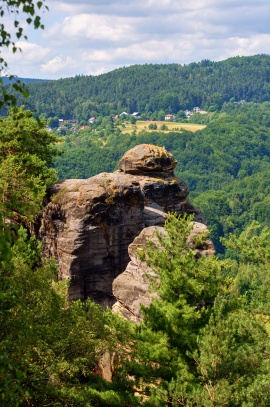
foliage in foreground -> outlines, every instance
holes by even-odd
[[[57,179],[55,170],[49,168],[53,158],[57,153],[54,146],[57,141],[57,137],[46,130],[44,121],[39,122],[33,118],[31,112],[22,108],[15,108],[10,110],[9,116],[0,119],[0,170],[1,176],[0,183],[1,205],[0,209],[5,211],[7,217],[18,224],[23,221],[26,223],[33,220],[40,207],[46,192],[46,188],[53,183]]]
[[[128,364],[129,371],[135,376],[137,386],[145,397],[143,405],[160,407],[165,406],[194,406],[214,407],[228,405],[233,407],[240,406],[268,406],[270,401],[269,384],[269,337],[265,328],[265,319],[260,317],[246,300],[244,295],[239,294],[237,278],[232,278],[233,272],[237,267],[243,268],[244,264],[238,264],[233,261],[221,261],[213,257],[195,257],[195,248],[187,238],[191,227],[186,221],[170,215],[165,226],[169,237],[158,236],[163,249],[158,251],[151,244],[142,254],[159,278],[151,283],[160,296],[154,299],[150,307],[143,309],[144,322],[135,329],[136,344],[133,358]],[[244,243],[240,239],[239,246]],[[249,267],[249,260],[245,266]],[[268,315],[270,314],[268,301]]]
[[[32,238],[28,241],[26,231],[20,228],[16,242],[12,247],[9,261],[1,264],[0,273],[1,290],[0,295],[0,323],[1,327],[0,338],[0,400],[1,406],[41,406],[45,405],[74,406],[88,405],[103,406],[123,405],[121,393],[117,394],[112,383],[107,383],[97,375],[98,362],[106,352],[112,353],[117,338],[111,322],[112,318],[110,312],[103,311],[101,307],[89,301],[83,303],[79,301],[69,303],[67,296],[67,283],[56,281],[56,268],[53,262],[41,258],[40,244]],[[127,399],[132,399],[132,394]]]
[[[14,244],[9,246],[9,252],[1,252],[0,332],[0,376],[1,406],[28,406],[47,405],[72,406],[164,406],[215,407],[227,405],[234,407],[268,406],[270,401],[269,386],[269,337],[265,329],[265,319],[269,314],[269,295],[260,302],[255,290],[244,285],[241,276],[251,270],[259,272],[262,264],[268,264],[268,247],[266,241],[270,231],[265,229],[260,233],[256,227],[238,239],[232,236],[228,244],[231,250],[240,250],[243,256],[229,261],[221,261],[214,257],[199,256],[198,249],[204,247],[205,234],[192,240],[187,240],[191,227],[189,220],[169,215],[166,225],[167,237],[158,236],[162,249],[158,250],[151,245],[142,252],[142,257],[158,275],[158,279],[152,280],[152,287],[159,295],[148,308],[143,308],[144,320],[140,325],[134,325],[121,320],[89,301],[83,302],[68,302],[66,283],[55,282],[56,270],[54,263],[42,258],[40,243],[29,237],[22,227]],[[115,363],[112,382],[106,382],[97,375],[98,362],[107,351],[114,356]],[[255,237],[261,255],[261,261],[253,250]],[[269,292],[269,278],[264,288],[258,281],[256,286]]]

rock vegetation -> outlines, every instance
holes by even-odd
[[[102,173],[88,179],[71,179],[55,184],[48,193],[48,202],[38,218],[35,226],[37,236],[42,240],[46,254],[56,258],[60,280],[70,278],[70,299],[84,299],[88,297],[105,306],[112,306],[117,300],[123,309],[123,298],[128,296],[123,294],[129,285],[129,299],[133,296],[133,305],[125,307],[130,310],[130,316],[134,313],[136,320],[141,294],[147,292],[147,286],[137,272],[139,264],[135,265],[135,245],[142,244],[153,228],[162,227],[167,212],[194,214],[195,221],[203,223],[202,213],[191,204],[188,198],[188,190],[184,181],[176,177],[173,171],[177,163],[173,156],[162,147],[144,144],[137,146],[125,153],[119,163],[118,170],[112,173]],[[129,265],[125,279],[129,279],[130,283],[125,280],[125,287],[121,287],[119,277],[114,284],[114,293],[112,289],[113,282]],[[150,294],[144,294],[148,301]]]
[[[159,251],[160,245],[157,236],[157,234],[165,236],[168,234],[162,226],[151,226],[143,229],[130,245],[128,249],[130,260],[124,272],[119,275],[113,282],[113,293],[117,301],[113,306],[113,311],[120,313],[126,318],[134,322],[141,322],[142,318],[141,309],[141,305],[145,306],[149,306],[153,297],[157,294],[149,289],[149,277],[154,278],[158,278],[158,277],[145,262],[140,259],[138,255],[139,250],[147,245],[150,240]],[[212,241],[207,238],[202,246],[194,250],[195,258],[204,255],[208,256],[214,254],[215,250]],[[207,233],[208,229],[203,223],[193,222],[193,226],[188,239],[192,241],[195,235],[202,233]]]

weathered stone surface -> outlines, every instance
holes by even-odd
[[[185,182],[174,176],[173,169],[176,163],[171,154],[162,148],[148,145],[141,145],[127,152],[121,161],[120,169],[111,174],[103,173],[85,180],[68,180],[54,185],[48,196],[48,203],[36,223],[36,234],[43,242],[45,250],[48,254],[55,257],[58,263],[59,279],[71,278],[70,297],[74,299],[90,297],[104,306],[111,306],[115,301],[112,291],[112,283],[115,278],[124,271],[129,261],[128,247],[144,228],[148,226],[163,226],[167,211],[176,212],[180,214],[193,213],[197,221],[202,221],[202,213],[192,206],[188,199],[188,190]],[[122,171],[127,162],[126,155],[137,168],[143,169],[140,173],[132,174]],[[148,162],[153,171],[144,171],[148,166]],[[145,162],[140,167],[138,162]],[[142,151],[146,158],[142,159]]]
[[[149,280],[146,275],[150,275],[152,279],[158,277],[145,262],[140,260],[137,254],[138,250],[146,246],[149,239],[156,246],[158,251],[159,245],[157,234],[166,235],[167,233],[163,227],[154,226],[143,229],[139,236],[135,238],[134,242],[128,248],[130,259],[131,259],[125,271],[116,278],[113,282],[113,294],[118,301],[113,306],[113,311],[121,313],[125,318],[130,320],[133,322],[139,322],[142,320],[141,305],[145,306],[149,306],[153,297],[156,293],[149,291]],[[213,255],[215,251],[212,241],[210,239],[206,239],[202,246],[196,250],[195,257],[198,257],[202,255]],[[193,222],[193,228],[187,241],[191,241],[198,234],[208,232],[207,228],[204,224]]]
[[[87,180],[68,180],[54,186],[51,202],[47,205],[40,220],[40,225],[38,233],[43,242],[46,251],[51,255],[55,256],[58,262],[59,278],[65,278],[71,277],[70,298],[83,298],[90,297],[96,301],[109,306],[114,302],[111,289],[113,279],[124,270],[129,259],[128,254],[128,246],[144,227],[143,216],[143,196],[138,183],[133,184],[130,180],[124,177],[119,178],[118,174],[110,174],[104,173]]]
[[[173,172],[161,172],[159,173],[151,173],[151,175],[133,175],[129,175],[134,181],[136,180],[139,184],[144,197],[144,205],[150,207],[155,207],[160,209],[166,213],[171,212],[175,212],[179,214],[194,214],[196,222],[204,222],[202,213],[191,204],[188,198],[188,189],[186,183],[182,180],[175,176]]]
[[[143,144],[136,146],[124,154],[124,155],[120,161],[118,167],[120,171],[131,174],[141,174],[144,172],[167,172],[173,170],[177,164],[177,162],[174,158],[171,153],[167,152],[164,147],[159,147],[148,144]]]
[[[113,293],[117,301],[113,307],[114,312],[120,312],[125,318],[135,322],[141,321],[141,305],[148,306],[150,305],[152,297],[155,293],[149,292],[149,281],[147,277],[148,274],[155,278],[155,275],[145,262],[142,262],[137,255],[137,250],[145,246],[150,239],[156,246],[158,243],[156,233],[165,233],[164,227],[152,226],[149,227],[145,228],[128,248],[129,255],[131,259],[127,266],[126,270],[113,281]]]
[[[166,212],[164,212],[160,206],[154,203],[153,202],[151,206],[145,206],[144,209],[144,219],[145,227],[151,226],[162,225],[164,224],[166,217]]]

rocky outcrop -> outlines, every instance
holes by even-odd
[[[147,144],[143,144],[135,147],[130,150],[124,154],[119,163],[119,170],[126,173],[135,174],[140,174],[152,172],[170,172],[174,169],[177,164],[177,162],[172,155],[163,148]]]
[[[89,297],[105,306],[111,306],[116,301],[112,291],[112,284],[114,279],[125,270],[130,260],[128,247],[146,226],[163,226],[167,211],[176,212],[180,214],[193,213],[198,221],[203,222],[202,213],[192,206],[188,199],[188,190],[185,182],[176,177],[173,172],[176,162],[171,154],[163,148],[145,144],[137,146],[126,153],[120,161],[118,170],[113,173],[103,173],[85,180],[67,180],[53,186],[48,195],[48,202],[36,223],[36,233],[43,242],[44,248],[47,254],[55,257],[58,263],[59,279],[71,278],[70,291],[70,299],[84,299]]]
[[[90,297],[101,304],[111,306],[114,301],[111,288],[113,279],[124,270],[129,260],[127,249],[129,245],[140,232],[144,226],[143,215],[144,208],[143,201],[143,196],[138,182],[133,182],[127,177],[120,176],[116,173],[112,174],[103,173],[86,180],[67,180],[54,186],[50,202],[46,207],[41,217],[38,233],[48,254],[55,257],[58,263],[59,278],[64,279],[71,277],[70,294],[71,299],[83,299]]]
[[[153,297],[157,294],[148,288],[150,283],[149,277],[154,278],[158,278],[158,277],[145,262],[140,260],[138,256],[138,251],[142,248],[146,246],[148,241],[151,241],[158,251],[160,248],[160,244],[157,237],[157,233],[166,237],[167,233],[163,227],[157,226],[153,226],[143,229],[141,232],[130,245],[128,249],[130,260],[125,271],[116,278],[113,282],[113,294],[118,301],[113,306],[113,311],[120,313],[127,319],[131,320],[133,322],[140,322],[142,319],[141,306],[149,306]],[[194,256],[199,257],[203,255],[209,256],[214,254],[215,250],[212,242],[210,239],[206,239],[203,245],[195,250]],[[207,227],[203,224],[194,221],[188,240],[192,242],[195,235],[208,232]]]

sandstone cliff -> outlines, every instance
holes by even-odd
[[[176,212],[180,214],[193,213],[196,221],[203,222],[202,214],[188,201],[188,190],[185,182],[174,176],[173,170],[177,163],[171,154],[163,148],[144,144],[135,147],[127,152],[119,162],[119,169],[113,173],[103,173],[85,180],[67,180],[54,185],[49,192],[48,203],[36,222],[36,233],[43,243],[47,254],[55,257],[58,263],[59,279],[71,278],[70,293],[70,299],[84,299],[88,297],[105,306],[112,306],[116,300],[112,290],[112,283],[118,275],[124,272],[130,260],[128,247],[141,232],[148,226],[163,226],[167,211]]]

